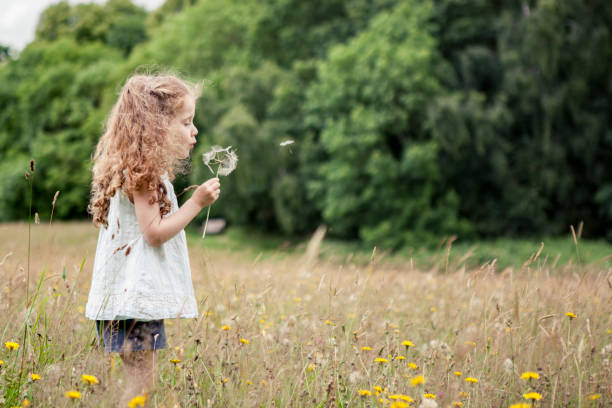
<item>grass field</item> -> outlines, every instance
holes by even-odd
[[[601,243],[573,243],[572,239],[547,242],[539,254],[540,244],[505,241],[480,245],[442,242],[438,250],[407,251],[396,255],[314,239],[308,244],[247,235],[239,230],[203,241],[194,234],[189,236],[192,276],[201,317],[194,319],[166,321],[169,348],[160,352],[158,390],[147,396],[150,407],[333,407],[408,406],[419,407],[508,407],[521,403],[544,407],[604,407],[612,403],[612,274],[609,247]],[[0,405],[42,407],[114,407],[125,382],[120,359],[97,350],[93,325],[84,315],[98,230],[86,223],[59,223],[52,225],[32,225],[29,258],[27,224],[0,224],[0,361]],[[96,376],[100,383],[89,385],[81,379],[83,374]],[[77,400],[65,396],[71,390],[81,393]]]

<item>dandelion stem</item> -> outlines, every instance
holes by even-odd
[[[208,207],[207,214],[205,224],[203,230],[202,240],[203,239],[204,239],[206,234],[207,226],[209,218],[210,212],[210,210],[212,206],[212,204]],[[219,172],[219,168],[221,167],[220,163],[217,168],[217,171],[215,177],[218,177]]]

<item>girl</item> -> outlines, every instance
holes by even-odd
[[[190,150],[195,146],[197,132],[193,121],[199,89],[173,76],[165,75],[135,75],[128,79],[107,121],[105,132],[99,141],[94,156],[92,191],[89,208],[94,224],[100,228],[86,315],[96,323],[99,343],[103,343],[106,352],[118,352],[124,362],[128,383],[121,401],[122,407],[135,396],[152,392],[156,373],[156,350],[167,347],[163,318],[195,318],[198,314],[191,278],[184,228],[202,209],[216,201],[220,193],[219,178],[212,178],[198,187],[190,198],[179,209],[171,182],[177,173],[186,169]]]

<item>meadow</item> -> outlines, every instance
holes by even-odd
[[[166,320],[169,348],[159,353],[159,377],[156,391],[147,396],[147,407],[531,407],[603,407],[612,402],[612,270],[608,247],[559,244],[559,255],[531,244],[521,262],[488,259],[473,246],[460,247],[442,241],[437,251],[393,255],[379,251],[358,252],[324,240],[322,233],[303,243],[263,242],[269,247],[240,248],[234,235],[200,237],[188,235],[193,281],[200,314],[197,319]],[[98,350],[93,325],[84,315],[98,231],[88,223],[31,224],[29,240],[27,223],[0,224],[0,405],[8,407],[114,407],[125,381],[120,358]]]

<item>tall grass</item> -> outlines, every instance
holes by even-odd
[[[612,400],[612,321],[611,272],[600,264],[584,264],[579,275],[576,262],[554,267],[535,255],[521,266],[497,270],[491,262],[476,268],[467,267],[460,257],[447,256],[450,246],[446,247],[441,262],[424,271],[410,264],[387,263],[375,252],[366,263],[322,261],[312,253],[320,244],[313,244],[309,255],[271,253],[264,257],[205,247],[195,238],[190,248],[192,272],[200,313],[197,319],[167,321],[169,348],[160,352],[158,390],[149,396],[148,406],[234,406],[349,407],[389,406],[407,396],[415,400],[410,406],[432,406],[424,394],[433,394],[436,406],[505,407],[526,400],[523,395],[533,391],[542,396],[537,406],[607,406]],[[25,311],[26,224],[0,224],[0,249],[14,253],[0,265],[0,333],[1,347],[0,386],[6,406],[19,406],[26,398],[35,406],[68,406],[115,407],[125,379],[119,358],[103,354],[95,345],[94,325],[83,316],[96,242],[96,230],[88,224],[66,223],[45,228],[32,224],[32,307],[33,322],[28,340],[25,382],[17,389],[10,385],[21,362],[3,344],[20,337]],[[87,385],[81,379],[82,374],[96,375],[101,384]],[[81,392],[81,399],[70,402],[64,392],[75,389]],[[539,379],[521,380],[522,372],[537,372]],[[40,374],[41,380],[32,381],[30,373]],[[414,346],[402,345],[408,339]]]

